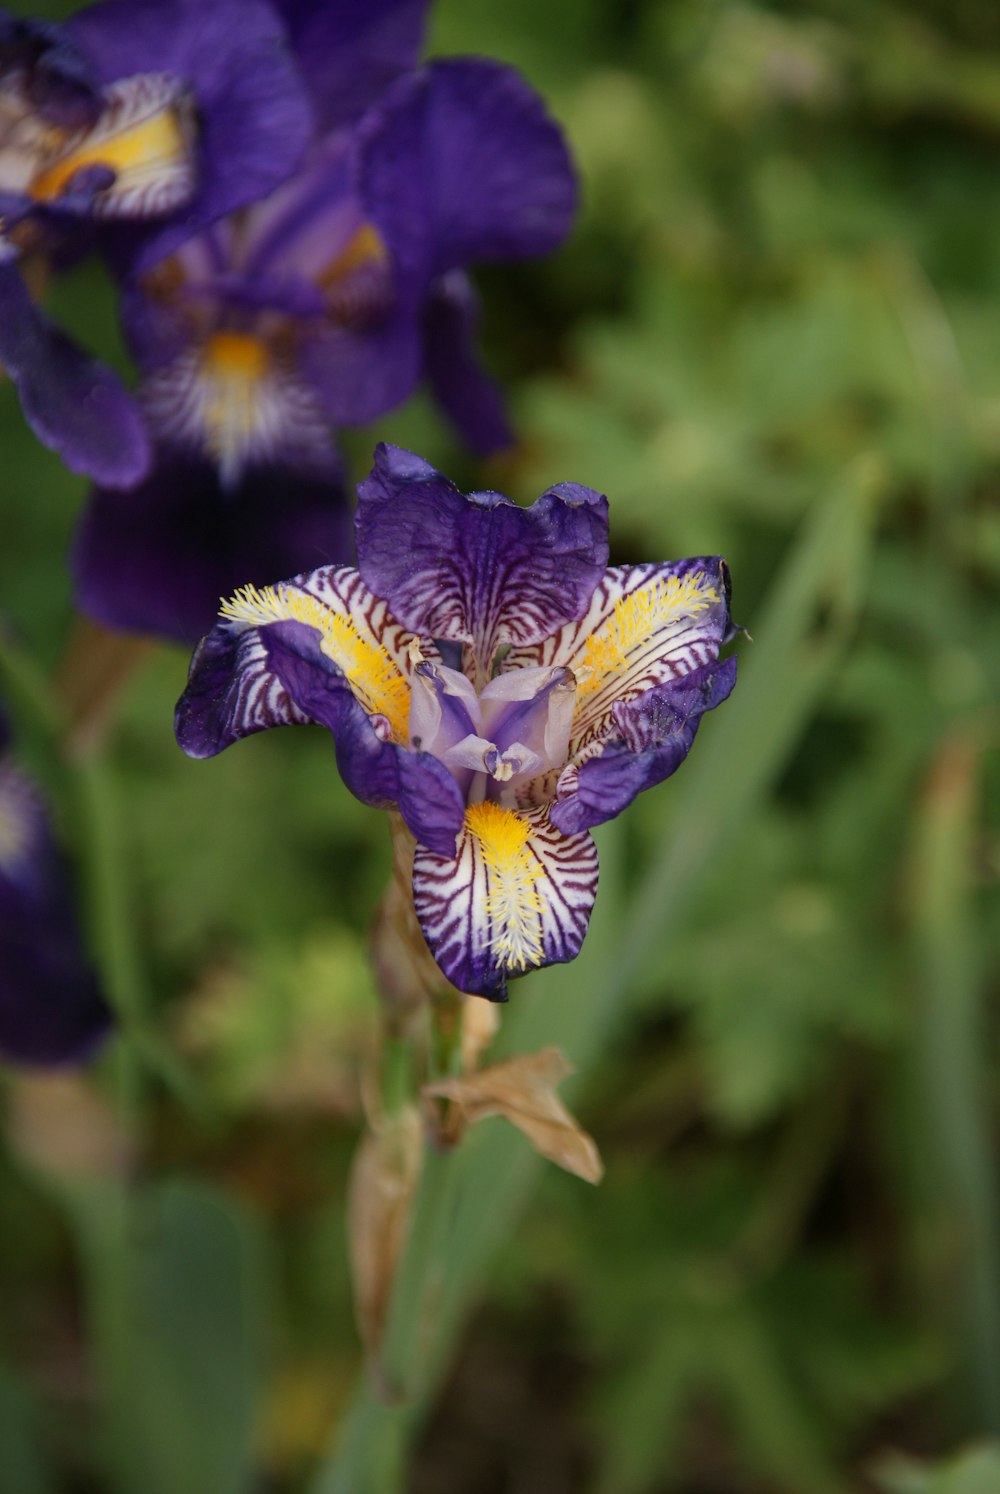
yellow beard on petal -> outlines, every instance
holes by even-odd
[[[51,201],[60,195],[77,172],[86,167],[101,166],[111,168],[119,180],[126,182],[130,174],[146,174],[152,171],[168,172],[184,161],[188,147],[179,115],[175,109],[168,108],[113,136],[88,144],[86,140],[37,176],[31,185],[31,196],[40,201]]]
[[[386,649],[377,643],[363,638],[350,618],[336,613],[317,598],[307,593],[282,586],[261,588],[249,585],[238,590],[220,609],[221,617],[255,626],[264,626],[279,621],[297,621],[321,633],[321,648],[343,673],[356,697],[369,713],[384,716],[390,723],[393,740],[405,744],[409,727],[410,686]]]
[[[231,332],[219,332],[208,338],[202,353],[199,380],[203,391],[205,440],[209,451],[218,464],[224,482],[238,472],[262,421],[261,389],[272,367],[271,353],[263,342],[247,334]]]
[[[627,669],[633,652],[649,642],[657,632],[682,617],[693,617],[720,599],[717,590],[708,584],[704,571],[696,571],[684,576],[659,577],[615,602],[613,610],[587,640],[573,669],[577,676],[578,702],[594,695],[607,683]]]
[[[322,289],[329,289],[356,270],[372,265],[384,265],[388,260],[388,251],[377,229],[368,222],[361,224],[343,248],[317,277],[317,284]]]
[[[507,969],[523,970],[540,964],[544,955],[539,915],[540,901],[537,885],[539,874],[539,864],[527,847],[532,827],[524,817],[491,801],[483,801],[466,808],[465,827],[479,843],[489,878],[490,890],[486,900],[486,909],[495,930],[491,942],[494,952]]]

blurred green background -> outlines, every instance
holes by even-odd
[[[400,1488],[424,1494],[998,1494],[1000,1483],[1000,1231],[997,1207],[997,1038],[1000,684],[1000,17],[990,0],[755,5],[712,0],[443,0],[434,7],[429,52],[483,52],[519,65],[567,128],[583,177],[584,211],[569,245],[545,262],[483,271],[484,347],[509,393],[521,444],[491,465],[472,462],[425,399],[345,441],[355,480],[381,436],[415,448],[465,486],[497,486],[523,501],[567,478],[609,493],[616,562],[723,551],[732,565],[742,680],[676,777],[603,832],[600,908],[581,960],[514,986],[502,1041],[514,1052],[556,1040],[580,1069],[571,1097],[608,1167],[598,1190],[535,1164],[524,1141],[492,1120],[463,1147],[466,1209],[456,1224],[454,1272]],[[24,755],[52,793],[88,884],[115,853],[157,1027],[197,1080],[192,1096],[152,1079],[139,1099],[118,1042],[82,1081],[5,1075],[0,1190],[0,1482],[3,1494],[279,1494],[390,1489],[397,1475],[376,1470],[382,1414],[351,1398],[360,1366],[345,1256],[345,1193],[376,1022],[365,935],[390,866],[384,822],[346,794],[321,731],[260,736],[207,764],[184,759],[169,728],[187,656],[157,646],[131,676],[101,775],[75,795],[24,711]],[[74,624],[64,556],[85,488],[32,440],[8,388],[1,391],[0,609],[47,673],[62,668]],[[112,302],[93,267],[59,286],[53,304],[92,344],[115,356]],[[123,1214],[112,1107],[142,1105],[142,1219]]]

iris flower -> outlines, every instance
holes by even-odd
[[[100,488],[90,498],[73,555],[79,605],[90,617],[109,626],[161,633],[193,643],[211,623],[218,594],[239,584],[350,556],[334,429],[371,420],[403,400],[425,375],[467,439],[480,450],[510,439],[499,393],[478,365],[472,345],[478,310],[464,267],[478,260],[519,258],[552,249],[567,233],[576,203],[575,179],[562,137],[536,93],[511,69],[482,59],[452,59],[417,68],[425,0],[283,0],[280,6],[312,106],[316,128],[300,166],[268,196],[212,224],[152,264],[143,259],[128,280],[123,303],[125,331],[142,373],[140,398],[158,449],[146,484],[128,495]]]
[[[45,805],[36,787],[14,764],[8,752],[5,724],[0,716],[0,1057],[16,1063],[46,1065],[78,1061],[88,1056],[108,1030],[112,1018],[82,948],[73,905],[69,871],[54,840]]]
[[[143,400],[152,428],[175,448],[201,451],[217,465],[223,487],[232,487],[247,467],[284,460],[306,469],[324,452],[329,427],[367,423],[406,398],[425,372],[476,443],[493,445],[507,436],[496,397],[478,384],[467,337],[475,314],[463,267],[481,260],[529,257],[554,248],[568,232],[576,202],[575,178],[561,134],[536,93],[510,68],[484,59],[456,58],[416,67],[423,5],[392,0],[345,0],[332,4],[285,4],[296,56],[311,87],[317,130],[303,162],[279,187],[238,215],[226,216],[133,279],[124,303],[125,329],[144,378]]]
[[[294,168],[306,144],[311,123],[308,102],[286,48],[283,24],[264,0],[105,0],[58,26],[0,16],[0,361],[16,385],[31,428],[73,468],[111,486],[127,486],[142,477],[150,461],[148,437],[137,409],[116,376],[71,342],[36,305],[28,286],[89,250],[98,224],[136,266],[156,259],[207,223],[270,190]],[[125,223],[132,229],[127,241],[119,237]]]
[[[325,426],[368,423],[406,398],[424,374],[477,447],[500,445],[508,436],[496,393],[482,387],[469,344],[476,310],[463,267],[478,260],[528,257],[555,247],[567,233],[575,204],[575,184],[560,134],[535,94],[509,69],[481,59],[441,61],[399,80],[359,121],[316,143],[304,167],[271,197],[192,240],[139,282],[123,304],[131,347],[145,375],[143,397],[150,423],[173,443],[202,449],[218,463],[224,484],[256,460],[284,452],[307,455],[322,443]],[[448,354],[464,365],[449,370]]]
[[[210,757],[243,736],[274,726],[315,723],[330,729],[345,785],[365,803],[398,810],[414,838],[413,899],[423,935],[443,975],[462,991],[503,1001],[508,977],[577,955],[597,890],[597,855],[589,829],[621,813],[636,795],[674,772],[690,749],[701,715],[727,698],[735,680],[735,660],[717,657],[731,634],[726,567],[718,557],[608,568],[607,498],[584,486],[561,483],[524,510],[497,492],[464,494],[417,456],[383,444],[370,476],[360,485],[356,528],[358,568],[327,567],[266,588],[245,587],[223,605],[220,621],[198,647],[176,716],[177,739],[189,756]]]

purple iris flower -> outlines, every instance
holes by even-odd
[[[0,716],[0,1058],[17,1063],[47,1066],[85,1059],[110,1028],[111,1016],[84,954],[74,912],[68,868],[55,844],[43,800],[31,781],[15,767],[7,751],[6,727]]]
[[[191,757],[210,757],[242,737],[275,725],[316,723],[330,729],[345,784],[362,802],[398,810],[416,840],[412,892],[419,925],[442,972],[459,990],[503,1001],[508,977],[577,955],[596,893],[597,859],[590,828],[619,814],[637,794],[673,773],[690,749],[701,715],[726,699],[735,682],[735,659],[719,660],[719,648],[732,636],[726,567],[718,557],[608,568],[607,499],[587,487],[562,483],[523,510],[498,493],[464,494],[417,456],[383,444],[360,491],[356,527],[358,568],[328,567],[271,587],[238,590],[197,650],[176,717],[178,742]]]
[[[349,557],[351,553],[333,427],[370,420],[405,398],[423,373],[476,447],[501,445],[509,435],[498,391],[478,367],[472,346],[477,304],[462,266],[475,260],[530,255],[554,246],[567,231],[575,204],[575,183],[562,138],[533,91],[508,68],[478,60],[448,61],[415,71],[426,0],[280,0],[291,43],[310,92],[317,127],[300,167],[261,201],[220,219],[152,263],[147,255],[126,282],[123,321],[143,376],[139,397],[158,446],[152,475],[127,498],[101,487],[92,497],[78,533],[74,562],[82,610],[107,625],[194,641],[212,624],[219,596],[245,580],[260,581]]]
[[[401,0],[284,0],[282,7],[299,63],[312,91],[317,130],[302,165],[269,196],[207,228],[131,280],[124,304],[125,331],[143,374],[142,398],[150,424],[160,439],[177,449],[200,453],[217,466],[224,486],[235,486],[243,471],[264,461],[297,467],[323,449],[323,427],[364,424],[403,401],[426,375],[452,417],[477,449],[500,445],[509,438],[499,394],[473,358],[476,302],[463,268],[480,260],[528,257],[555,247],[567,233],[577,202],[574,176],[562,136],[537,95],[512,69],[483,59],[450,59],[415,68],[425,5]]]
[[[58,26],[0,16],[0,362],[18,387],[26,417],[39,438],[58,452],[68,466],[110,486],[126,486],[142,478],[150,463],[149,441],[139,411],[115,375],[71,342],[36,305],[27,286],[91,248],[97,224],[120,256],[137,265],[149,263],[216,218],[267,192],[293,170],[309,138],[312,112],[288,50],[283,22],[264,0],[105,0]]]

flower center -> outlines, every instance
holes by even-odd
[[[471,680],[460,671],[423,661],[414,669],[409,726],[411,747],[433,753],[450,769],[470,805],[486,800],[516,805],[521,786],[566,762],[576,683],[569,670],[557,667],[524,668],[496,676],[478,694]]]

